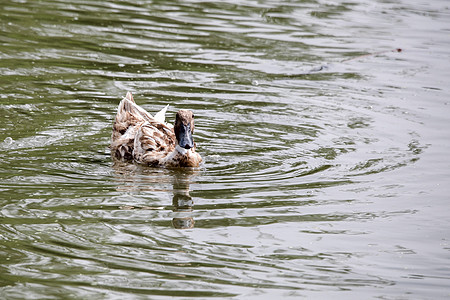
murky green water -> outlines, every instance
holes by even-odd
[[[162,299],[174,296],[199,299],[212,297],[249,299],[330,298],[436,299],[450,297],[450,211],[449,207],[450,95],[450,9],[447,1],[361,1],[355,2],[307,1],[21,1],[3,0],[0,5],[0,299]],[[178,171],[112,163],[108,148],[112,122],[118,103],[128,90],[134,92],[136,101],[152,113],[170,103],[169,120],[179,108],[193,109],[196,115],[196,142],[205,162],[200,170]]]

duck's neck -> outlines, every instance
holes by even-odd
[[[189,149],[185,149],[181,147],[177,144],[175,148],[176,150],[177,151],[181,154],[183,155],[187,154],[188,150]]]

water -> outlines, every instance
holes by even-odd
[[[347,2],[313,1],[69,1],[5,1],[0,4],[0,117],[0,299],[163,299],[175,296],[192,299],[221,298],[259,299],[280,298],[331,298],[436,299],[450,297],[449,149],[450,10],[447,1],[369,1]],[[195,140],[206,163],[198,170],[151,169],[129,164],[112,163],[108,148],[113,119],[118,103],[128,90],[134,92],[135,100],[152,113],[170,103],[169,120],[173,121],[177,109],[191,108],[196,114]]]

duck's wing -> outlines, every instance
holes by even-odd
[[[169,104],[167,104],[162,110],[155,114],[154,119],[159,122],[164,123],[165,123],[165,115],[167,110],[169,106]]]
[[[146,122],[138,128],[133,146],[134,149],[133,154],[134,159],[138,162],[153,166],[160,165],[168,154],[174,151],[176,143],[176,139],[173,130],[163,123],[154,120],[151,122]]]

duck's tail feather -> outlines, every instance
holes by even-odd
[[[131,93],[127,92],[126,96],[122,100],[119,105],[116,118],[116,122],[123,122],[130,118],[130,114],[136,121],[149,121],[153,118],[152,115],[135,103],[135,102]]]
[[[134,103],[135,103],[134,99],[133,98],[132,93],[129,91],[128,91],[125,98],[129,100]]]

